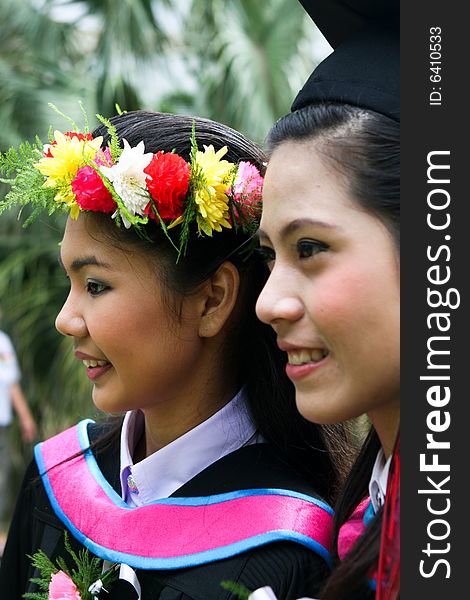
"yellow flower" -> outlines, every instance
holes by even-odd
[[[58,131],[54,131],[55,142],[48,147],[48,155],[43,157],[39,162],[34,165],[47,178],[43,186],[57,189],[55,200],[59,202],[64,202],[71,207],[71,215],[73,219],[78,216],[79,208],[75,200],[75,195],[72,190],[71,184],[79,169],[87,164],[87,161],[93,160],[102,143],[103,137],[98,137],[92,140],[86,139],[82,136],[65,135]]]
[[[60,189],[56,194],[54,198],[56,202],[65,203],[70,207],[70,215],[73,220],[77,219],[80,212],[80,208],[76,201],[75,195],[70,184]]]
[[[198,151],[195,159],[198,177],[198,186],[194,193],[194,197],[199,214],[197,216],[198,230],[212,236],[212,230],[220,232],[222,227],[231,228],[229,221],[228,198],[225,192],[229,186],[234,167],[233,163],[221,159],[228,151],[226,146],[215,152],[214,146],[204,146],[204,152]]]

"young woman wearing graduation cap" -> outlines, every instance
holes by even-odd
[[[322,424],[344,421],[366,414],[372,426],[337,506],[335,534],[336,567],[319,597],[323,599],[396,598],[399,593],[399,428],[400,415],[399,318],[400,301],[399,288],[399,73],[398,2],[303,0],[303,4],[335,50],[317,67],[293,103],[292,112],[278,121],[268,135],[269,158],[263,194],[264,203],[259,235],[261,246],[271,273],[257,303],[258,318],[274,327],[280,348],[288,354],[287,373],[296,387],[296,403],[303,417]]]

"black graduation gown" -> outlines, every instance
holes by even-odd
[[[225,559],[194,567],[170,570],[152,571],[138,570],[137,574],[142,590],[142,600],[224,600],[237,598],[222,587],[221,582],[226,580],[238,583],[251,590],[267,585],[271,586],[280,600],[294,600],[303,596],[315,597],[321,583],[330,571],[324,559],[309,549],[295,542],[281,540]],[[41,548],[53,561],[59,556],[67,559],[68,555],[64,547],[64,525],[54,513],[39,476],[36,464],[32,463],[27,470],[17,503],[0,569],[1,600],[19,600],[24,592],[37,589],[28,580],[35,575],[27,557]],[[312,486],[291,468],[277,451],[268,444],[256,444],[241,448],[224,457],[201,472],[176,491],[172,496],[184,497],[220,494],[242,489],[263,488],[284,488],[319,498]],[[95,454],[98,464],[103,474],[116,491],[120,492],[119,467],[119,448],[113,448]],[[101,593],[109,600],[130,600],[137,597],[125,581],[113,585],[110,594]],[[101,426],[95,424],[89,428],[90,440],[97,436]],[[72,546],[76,551],[82,548],[81,544],[70,535]]]

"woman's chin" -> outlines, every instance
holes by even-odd
[[[104,413],[111,414],[116,414],[126,412],[129,407],[122,402],[120,402],[116,399],[116,396],[112,397],[108,394],[103,392],[103,390],[97,390],[94,387],[92,394],[93,403],[98,410]]]
[[[297,408],[301,415],[308,421],[322,425],[332,424],[347,420],[350,414],[345,411],[338,410],[339,407],[335,407],[332,394],[321,393],[310,390],[300,389],[296,386],[296,402]]]

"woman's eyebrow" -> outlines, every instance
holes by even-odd
[[[319,220],[306,217],[306,218],[295,219],[284,226],[281,230],[281,236],[285,237],[291,234],[300,228],[306,226],[312,226],[327,229],[342,229],[337,225]]]
[[[94,256],[93,255],[79,258],[73,260],[70,266],[70,271],[76,272],[86,266],[95,266],[107,269],[111,269],[111,266],[107,263],[99,260]],[[58,256],[58,261],[61,267],[66,270],[60,254]]]
[[[284,238],[294,233],[299,229],[306,226],[313,226],[325,229],[334,230],[339,230],[342,228],[337,225],[323,221],[306,217],[306,218],[295,219],[282,227],[279,233],[279,238]],[[260,228],[257,233],[258,237],[263,240],[270,241],[269,235],[265,231]]]

